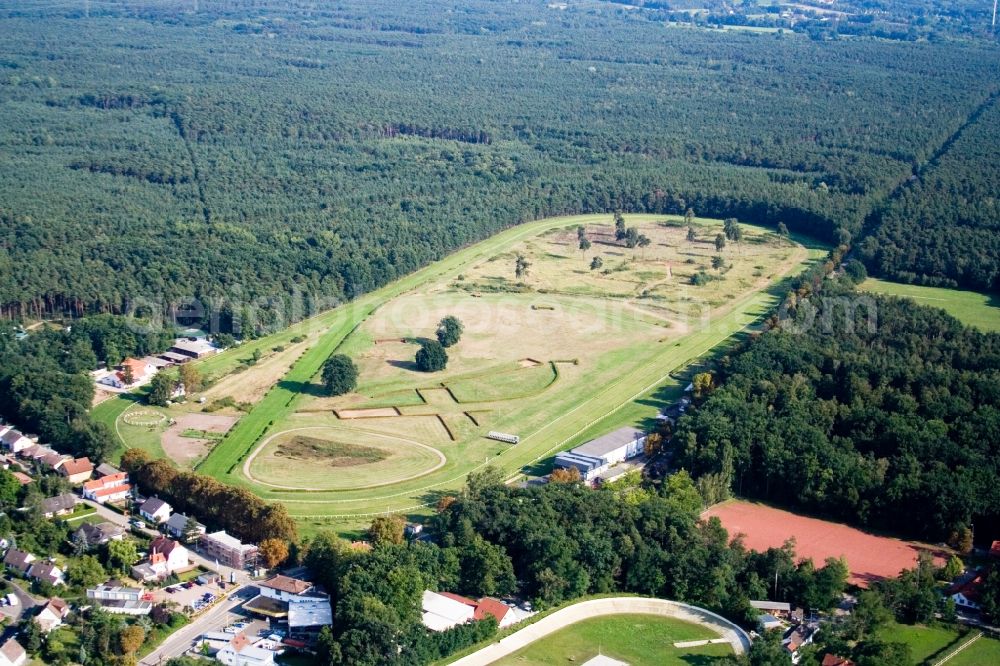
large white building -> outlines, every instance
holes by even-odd
[[[450,597],[425,589],[422,599],[422,622],[425,626],[433,631],[445,631],[457,625],[466,623],[473,619],[475,611],[474,607]]]
[[[582,480],[591,481],[614,465],[639,456],[645,453],[646,433],[636,428],[625,427],[593,440],[571,450],[557,455],[554,461],[555,468],[574,468],[579,470]]]

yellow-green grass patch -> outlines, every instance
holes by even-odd
[[[885,295],[908,298],[922,305],[943,309],[961,322],[987,332],[1000,332],[1000,296],[972,291],[904,284],[869,278],[860,285],[861,290]]]
[[[308,427],[277,434],[264,443],[248,462],[248,475],[261,483],[300,489],[323,490],[370,487],[394,483],[424,474],[445,463],[444,457],[435,449],[405,438],[367,433],[363,444],[359,443],[357,434],[320,427]]]
[[[625,614],[582,620],[532,643],[514,654],[492,663],[498,666],[542,666],[572,663],[583,663],[600,654],[625,662],[633,666],[680,666],[692,663],[711,664],[716,661],[721,662],[733,653],[730,644],[713,644],[684,648],[673,647],[675,642],[715,639],[719,636],[710,629],[672,618],[635,614]]]

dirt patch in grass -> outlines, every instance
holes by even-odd
[[[261,399],[273,385],[285,376],[292,365],[308,347],[310,343],[308,339],[298,343],[286,346],[282,351],[266,350],[262,359],[244,371],[232,373],[222,378],[215,384],[201,394],[210,402],[221,397],[230,396],[237,402],[255,403]]]
[[[387,453],[381,449],[321,439],[303,435],[296,435],[279,443],[273,455],[306,462],[321,462],[325,465],[333,467],[348,467],[379,462],[389,457]]]
[[[394,407],[386,407],[384,408],[350,409],[333,410],[337,417],[341,419],[354,419],[384,417],[394,417],[400,415],[400,411]]]
[[[165,455],[182,467],[190,467],[208,453],[211,448],[237,421],[236,417],[223,415],[198,413],[178,414],[172,423],[164,432],[161,438],[161,444]],[[208,437],[191,437],[197,433],[204,433]]]

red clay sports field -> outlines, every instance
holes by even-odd
[[[849,583],[863,587],[875,580],[894,577],[905,569],[915,567],[919,550],[932,550],[938,565],[944,565],[946,554],[925,545],[869,534],[848,526],[802,516],[760,504],[738,501],[730,501],[712,507],[703,514],[704,518],[715,516],[719,518],[731,537],[742,534],[747,548],[763,552],[771,547],[781,547],[789,538],[794,538],[796,556],[800,559],[811,559],[820,567],[827,557],[845,557],[850,571]]]

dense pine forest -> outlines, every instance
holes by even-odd
[[[861,254],[873,270],[896,280],[949,287],[960,286],[983,291],[1000,291],[1000,201],[998,194],[1000,179],[1000,105],[994,102],[983,107],[982,111],[929,166],[898,192],[885,210],[872,217],[873,232],[861,245]]]
[[[720,366],[720,386],[677,425],[677,463],[699,477],[713,479],[740,495],[763,499],[852,523],[939,541],[957,537],[974,527],[989,539],[1000,526],[1000,388],[1000,334],[985,334],[964,326],[943,311],[920,306],[909,300],[858,294],[834,282],[813,295],[791,294],[789,319],[760,336]]]
[[[947,183],[950,164],[968,163],[961,146],[996,142],[982,107],[1000,90],[1000,55],[991,41],[817,40],[800,33],[724,32],[679,28],[608,2],[562,9],[545,4],[342,2],[323,6],[235,2],[201,2],[197,11],[171,3],[106,3],[69,7],[41,2],[0,3],[0,305],[2,317],[123,311],[136,301],[156,307],[208,295],[223,316],[251,298],[282,298],[296,290],[320,298],[351,298],[504,227],[542,216],[580,211],[685,211],[778,224],[828,240],[861,233],[865,220],[979,113],[984,124],[978,140],[958,141],[926,172]],[[942,271],[872,258],[886,273]],[[950,226],[956,252],[976,243]],[[890,256],[891,248],[880,240],[872,257]],[[975,197],[989,190],[986,173]]]

